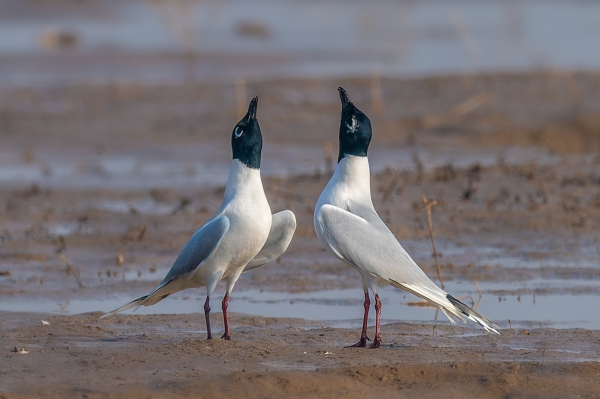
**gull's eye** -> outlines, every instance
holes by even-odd
[[[243,131],[243,130],[238,127],[236,127],[234,131],[234,135],[236,139],[237,138],[241,137],[244,132]]]

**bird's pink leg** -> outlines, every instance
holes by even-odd
[[[230,334],[228,321],[227,310],[228,304],[229,294],[226,293],[222,301],[222,309],[224,321],[224,325],[225,331],[221,338],[227,340],[231,340],[231,336]]]
[[[211,297],[207,296],[204,306],[204,310],[206,322],[207,332],[207,339],[211,340],[212,336],[210,324],[210,311],[211,309],[209,305],[210,298]]]
[[[379,348],[381,345],[380,327],[381,313],[381,303],[377,293],[375,296],[376,322],[376,330],[375,337],[370,347],[368,348],[372,349]]]
[[[367,330],[368,316],[370,305],[370,300],[369,296],[368,291],[365,291],[364,311],[363,324],[361,336],[360,341],[355,344],[346,347],[366,347],[367,340],[371,340],[367,336]]]

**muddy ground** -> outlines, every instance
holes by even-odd
[[[228,139],[239,113],[236,86],[199,84],[154,87],[118,84],[7,90],[0,93],[1,167],[4,171],[0,196],[0,302],[28,304],[24,312],[4,311],[0,320],[0,395],[4,397],[263,397],[287,395],[294,397],[525,397],[600,397],[600,340],[597,330],[547,327],[494,319],[502,329],[502,336],[483,335],[477,328],[428,323],[396,323],[383,326],[384,346],[379,350],[343,349],[358,338],[358,329],[333,327],[328,322],[232,313],[233,342],[205,341],[202,315],[121,315],[99,321],[100,313],[67,315],[70,300],[144,294],[160,280],[192,232],[219,208],[224,184],[210,181],[211,162],[229,158]],[[333,259],[320,247],[312,226],[312,210],[319,193],[328,180],[335,156],[339,110],[336,87],[343,84],[357,105],[370,115],[375,129],[371,154],[399,152],[373,173],[372,196],[380,215],[425,271],[437,281],[423,197],[438,201],[433,210],[434,236],[440,248],[449,243],[473,255],[441,256],[443,281],[505,282],[505,288],[481,292],[486,296],[551,294],[522,291],[515,283],[536,279],[594,282],[600,279],[600,155],[600,74],[544,73],[467,76],[413,80],[321,79],[247,83],[243,93],[260,96],[259,118],[266,143],[264,158],[279,157],[263,180],[272,210],[293,209],[299,221],[296,236],[287,253],[277,261],[242,277],[235,288],[302,293],[361,286],[357,273]],[[176,159],[184,166],[176,172],[159,170],[132,175],[130,184],[119,184],[119,167],[106,169],[103,159],[127,155],[146,165],[157,159]],[[503,250],[518,260],[516,266],[485,261],[476,251],[483,245]],[[596,288],[565,283],[551,293],[570,297],[583,294],[600,295]],[[61,303],[54,314],[36,312],[36,303]],[[299,172],[284,166],[298,160],[313,166]],[[531,259],[548,261],[553,267],[526,267]],[[213,306],[216,333],[222,325],[217,306]],[[308,149],[313,158],[305,159],[293,149]],[[67,167],[73,170],[59,179]]]

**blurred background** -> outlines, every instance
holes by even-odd
[[[340,107],[336,87],[345,86],[356,105],[370,116],[375,130],[370,155],[374,204],[407,250],[433,278],[435,269],[423,196],[438,203],[433,209],[433,229],[442,263],[442,275],[453,295],[482,304],[480,311],[500,324],[600,328],[600,314],[592,307],[600,298],[600,103],[600,2],[587,0],[417,0],[411,1],[279,0],[0,0],[0,310],[44,311],[58,313],[108,310],[150,290],[163,276],[190,235],[219,208],[231,160],[230,133],[253,95],[260,96],[258,114],[265,141],[261,171],[273,211],[292,208],[300,221],[295,240],[281,260],[240,279],[238,300],[232,296],[232,311],[269,316],[296,316],[357,325],[362,315],[360,281],[356,273],[322,251],[312,228],[313,205],[335,166]],[[404,305],[383,315],[388,320],[438,321],[435,310],[421,308],[414,298],[391,289],[386,299]],[[198,289],[166,301],[144,312],[197,312],[204,294]],[[194,300],[193,305],[179,306],[181,300]]]
[[[0,0],[0,102],[6,140],[0,151],[0,182],[36,182],[41,177],[54,184],[98,184],[110,176],[119,186],[187,183],[201,163],[204,181],[217,182],[226,176],[228,141],[208,140],[202,148],[192,148],[178,139],[215,137],[213,130],[224,133],[244,112],[248,99],[259,93],[264,101],[297,107],[295,114],[284,115],[274,106],[261,107],[266,125],[294,142],[294,163],[288,162],[290,146],[267,139],[273,158],[266,157],[263,170],[268,173],[310,171],[323,166],[323,146],[335,145],[335,136],[323,133],[335,131],[337,121],[329,116],[337,102],[334,87],[353,78],[364,79],[364,88],[351,94],[353,99],[367,104],[382,132],[374,138],[374,168],[412,164],[412,150],[406,151],[406,145],[426,144],[414,139],[444,128],[450,114],[473,116],[489,107],[506,108],[496,117],[514,119],[500,130],[538,127],[546,122],[575,125],[590,129],[586,115],[598,109],[597,100],[586,95],[596,87],[593,82],[578,82],[575,74],[599,70],[600,3],[592,1],[432,1],[340,1],[58,0]],[[499,88],[508,94],[501,99],[495,98],[498,85],[474,82],[470,76],[485,74],[489,77],[532,72],[544,80],[525,91],[514,81]],[[419,151],[429,165],[473,161],[460,144],[449,141],[441,154],[426,145]],[[392,85],[391,80],[448,77],[458,77],[453,93]],[[153,135],[170,139],[144,151],[136,153],[141,138]],[[33,154],[48,167],[16,165],[18,160]],[[530,149],[508,148],[503,157],[529,158]],[[104,174],[79,181],[81,164],[94,163],[82,168]],[[32,111],[48,131],[38,137],[39,129],[31,129]],[[54,154],[50,147],[67,143],[74,152]],[[494,162],[497,153],[481,151],[478,161]],[[588,140],[578,140],[574,146],[589,146]],[[479,132],[494,130],[486,123]],[[140,179],[152,170],[152,180]],[[83,133],[75,120],[86,124]],[[33,149],[44,142],[44,152]]]
[[[352,76],[376,73],[397,77],[418,77],[457,73],[551,69],[592,70],[599,68],[600,4],[594,1],[540,1],[536,0],[482,1],[462,0],[384,1],[350,1],[138,0],[3,0],[0,4],[0,57],[1,65],[0,84],[7,86],[59,85],[86,82],[104,83],[118,81],[154,83],[201,81],[231,82],[241,77],[248,79],[271,79],[285,77],[313,77]]]

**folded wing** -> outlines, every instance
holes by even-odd
[[[166,276],[159,286],[164,283],[175,278],[188,275],[193,272],[210,258],[214,253],[228,230],[230,225],[229,220],[224,214],[210,221],[197,230],[192,236],[181,252]]]
[[[452,316],[464,322],[466,318],[478,323],[488,331],[498,333],[494,328],[494,324],[486,318],[448,294],[432,282],[410,257],[374,211],[365,209],[359,210],[364,214],[364,218],[343,209],[328,204],[321,207],[318,216],[318,221],[326,241],[337,256],[349,263],[370,274],[386,281],[396,287],[407,291],[426,300],[441,310],[454,323]]]
[[[105,314],[101,317],[106,317],[133,307],[146,306],[152,305],[160,301],[169,295],[182,289],[178,283],[182,278],[186,278],[191,275],[208,260],[212,257],[229,228],[230,225],[229,220],[226,216],[222,215],[211,220],[196,231],[181,252],[166,276],[150,294],[139,298],[119,308]]]
[[[383,223],[374,224],[366,219],[343,209],[328,204],[321,207],[317,220],[321,226],[322,231],[327,242],[337,256],[368,273],[391,283],[392,279],[402,284],[421,285],[442,292],[414,262]]]
[[[270,233],[263,247],[253,260],[251,260],[245,268],[244,272],[257,268],[275,259],[284,253],[290,244],[296,228],[296,219],[294,213],[289,210],[285,210],[272,215],[272,221]]]

